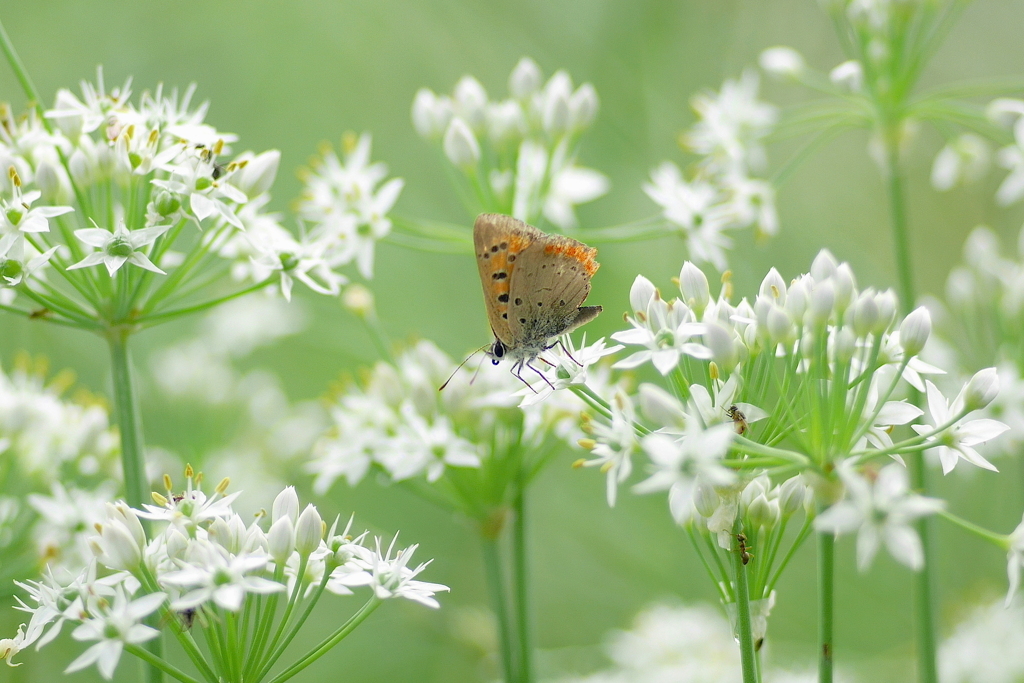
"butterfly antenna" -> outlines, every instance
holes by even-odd
[[[486,349],[488,345],[486,345],[478,349],[473,352],[462,361],[440,388],[439,391],[443,391],[461,368],[474,356],[478,353]],[[473,380],[476,376],[476,373],[474,373]],[[477,372],[479,372],[479,368],[478,366]]]
[[[469,383],[471,385],[474,383],[486,359],[486,355],[481,358],[481,360],[476,369]]]

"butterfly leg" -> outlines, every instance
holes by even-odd
[[[561,348],[566,357],[567,357],[574,363],[580,367],[584,366],[574,358],[568,350],[560,337],[557,342],[549,347],[547,348],[552,348],[557,345]]]
[[[541,371],[532,365],[528,362],[526,362],[525,365],[539,375],[549,387],[553,390],[555,389],[554,385],[550,381]]]
[[[516,377],[535,393],[539,393],[530,385],[530,383],[521,376],[521,370],[525,362],[524,360],[520,360],[510,368],[510,373]],[[533,369],[531,365],[531,369]]]

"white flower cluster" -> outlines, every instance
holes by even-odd
[[[388,167],[381,162],[370,163],[371,137],[367,132],[357,138],[350,134],[343,137],[344,162],[330,148],[324,149],[305,176],[305,184],[298,208],[300,217],[314,226],[308,236],[310,242],[321,242],[329,265],[334,266],[355,262],[361,275],[369,280],[373,276],[374,245],[390,232],[392,224],[387,217],[404,186],[403,179],[393,178],[380,184],[387,177]]]
[[[552,394],[552,386],[567,386],[576,377],[587,377],[585,369],[604,354],[603,341],[574,353],[579,366],[552,354],[551,384],[536,382],[536,389],[522,388],[519,380],[501,368],[485,364],[475,373],[458,373],[445,384],[457,365],[433,344],[423,340],[399,356],[394,363],[377,362],[361,386],[353,386],[337,397],[329,409],[333,425],[316,445],[308,470],[316,475],[315,489],[323,493],[340,477],[355,486],[375,464],[396,481],[424,477],[431,483],[439,479],[448,467],[475,468],[512,442],[539,445],[549,433],[572,440],[577,434],[573,426],[585,404],[567,392],[555,392],[552,398],[541,401]],[[521,411],[517,406],[522,401],[532,405]]]
[[[63,88],[43,119],[31,116],[15,121],[6,109],[0,152],[4,178],[0,182],[0,303],[11,305],[18,286],[28,299],[23,305],[41,304],[47,315],[81,327],[107,309],[100,302],[111,295],[111,288],[92,273],[91,267],[102,265],[113,278],[128,264],[167,277],[154,286],[148,273],[132,287],[135,300],[110,307],[114,315],[132,314],[144,319],[175,300],[174,291],[198,280],[208,286],[211,254],[230,260],[234,279],[276,285],[288,299],[295,279],[321,294],[336,295],[347,278],[336,270],[353,262],[367,278],[372,272],[373,244],[391,229],[387,215],[403,186],[398,178],[382,184],[387,168],[369,162],[370,136],[346,143],[344,161],[327,151],[309,174],[300,215],[313,225],[309,233],[297,237],[281,225],[281,215],[266,210],[281,157],[278,151],[232,155],[237,136],[219,131],[204,121],[208,105],[193,106],[194,86],[179,94],[158,88],[133,101],[130,81],[107,92],[100,71],[97,85],[83,81],[81,97]],[[47,262],[58,266],[69,287],[54,290],[31,285],[44,276]],[[189,223],[200,229],[199,234],[185,229]],[[61,230],[50,229],[56,220]]]
[[[0,455],[6,463],[8,481],[17,481],[0,500],[0,543],[6,571],[23,571],[41,558],[57,567],[77,566],[88,552],[76,535],[77,531],[88,527],[102,516],[102,501],[107,500],[116,488],[117,459],[119,448],[117,433],[109,426],[109,417],[101,402],[83,393],[80,400],[68,400],[63,395],[72,382],[68,373],[59,374],[47,381],[43,368],[32,368],[28,357],[21,357],[9,372],[0,371]],[[20,578],[17,573],[3,578]]]
[[[1017,254],[1011,255],[991,229],[980,225],[971,232],[964,244],[962,263],[952,269],[947,279],[944,300],[928,300],[928,305],[936,322],[936,334],[930,341],[925,353],[936,362],[957,370],[950,375],[958,381],[983,367],[996,366],[999,378],[999,394],[983,413],[1008,425],[1011,429],[1005,436],[985,445],[981,452],[989,456],[1018,454],[1024,433],[1024,341],[1021,331],[1024,327],[1024,241],[1024,230],[1020,235]],[[946,382],[942,388],[952,388]]]
[[[97,641],[66,669],[71,672],[95,663],[104,678],[110,679],[124,649],[156,637],[159,631],[142,623],[146,616],[160,609],[167,626],[178,635],[194,623],[210,629],[222,628],[226,613],[237,613],[254,605],[251,596],[278,594],[293,601],[301,596],[315,602],[323,591],[349,596],[356,587],[370,587],[376,600],[403,597],[431,607],[439,607],[433,596],[448,587],[415,579],[427,565],[409,566],[416,545],[397,551],[393,544],[383,551],[379,537],[369,546],[365,533],[355,539],[335,521],[329,531],[313,504],[301,510],[295,490],[288,486],[275,499],[268,529],[261,527],[262,518],[247,525],[231,506],[239,493],[226,494],[226,479],[208,496],[197,486],[201,479],[188,468],[185,491],[171,492],[169,477],[167,495],[154,494],[155,505],[145,505],[145,511],[132,509],[122,502],[106,504],[106,516],[87,539],[96,557],[71,582],[60,581],[51,574],[42,580],[18,583],[29,595],[19,608],[31,616],[3,655],[8,660],[35,642],[38,648],[52,641],[67,623],[76,625],[71,636],[80,641]],[[147,535],[140,518],[159,523],[156,530]],[[276,603],[265,604],[272,618]],[[277,644],[272,641],[260,644],[272,649]]]
[[[508,86],[510,98],[499,101],[490,100],[483,86],[473,77],[465,76],[457,83],[451,96],[440,96],[425,88],[417,91],[412,108],[413,125],[424,139],[440,141],[450,162],[466,174],[482,206],[534,224],[541,216],[563,230],[570,230],[578,226],[573,206],[591,201],[605,194],[610,187],[607,178],[599,172],[576,165],[576,157],[579,137],[594,121],[599,106],[595,88],[587,82],[575,88],[569,74],[559,70],[544,83],[541,70],[532,59],[522,58],[511,73]]]
[[[940,507],[909,492],[901,463],[877,471],[880,464],[920,450],[934,452],[947,473],[961,461],[994,470],[975,447],[1008,429],[993,419],[965,419],[994,400],[1000,383],[992,367],[977,373],[951,402],[924,375],[944,372],[918,358],[932,327],[927,309],[919,308],[900,322],[896,318],[897,301],[892,291],[858,290],[851,268],[822,250],[808,272],[787,284],[773,268],[765,278],[753,302],[730,303],[731,282],[726,281],[721,297],[712,298],[705,275],[690,262],[684,265],[678,279],[681,298],[666,301],[650,281],[639,275],[631,289],[630,329],[612,335],[617,342],[641,348],[612,367],[630,369],[649,363],[670,382],[670,392],[654,384],[642,384],[634,397],[621,392],[608,402],[609,419],[593,419],[589,425],[592,459],[583,464],[599,466],[608,478],[610,503],[616,487],[630,476],[632,455],[642,451],[649,457],[648,478],[635,486],[638,492],[667,491],[673,518],[718,535],[721,548],[733,548],[737,514],[744,528],[771,530],[803,505],[805,483],[824,488],[837,467],[848,499],[818,521],[821,528],[860,533],[859,558],[865,568],[882,542],[906,565],[917,568],[922,560],[911,521]],[[895,397],[901,382],[927,392],[930,421],[920,421],[923,411]],[[803,479],[768,480],[764,472],[773,467],[791,476],[804,472]],[[893,427],[911,423],[918,435],[894,440]]]
[[[684,146],[703,157],[690,178],[675,163],[665,162],[651,171],[651,179],[643,188],[647,195],[662,208],[663,217],[686,237],[689,257],[699,263],[712,263],[720,272],[727,268],[726,251],[733,242],[724,231],[752,227],[759,236],[773,236],[778,230],[774,190],[769,182],[755,175],[764,170],[767,161],[762,141],[770,133],[778,115],[775,107],[758,99],[758,78],[756,72],[748,69],[738,80],[725,80],[719,93],[710,92],[698,95],[691,101],[699,120],[680,137]]]

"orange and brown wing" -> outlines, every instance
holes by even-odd
[[[517,260],[520,254],[538,239],[546,235],[516,218],[499,214],[481,214],[476,220],[473,233],[475,251],[482,285],[489,324],[498,340],[509,347],[513,341],[508,322],[510,287]]]

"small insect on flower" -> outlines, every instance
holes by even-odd
[[[750,560],[754,558],[753,554],[748,551],[753,547],[746,545],[747,539],[745,534],[739,533],[736,537],[738,545],[738,551],[743,565],[747,565]]]
[[[743,435],[747,432],[749,427],[744,413],[734,404],[726,409],[726,415],[733,421],[736,433],[739,435]]]
[[[591,289],[590,280],[600,265],[594,260],[597,250],[573,239],[559,235],[549,235],[512,217],[498,214],[481,214],[474,224],[474,245],[483,288],[488,319],[495,339],[487,353],[495,365],[504,358],[515,361],[512,371],[522,382],[521,369],[526,366],[548,381],[531,363],[539,354],[558,343],[551,341],[593,320],[602,310],[602,306],[582,306]]]

